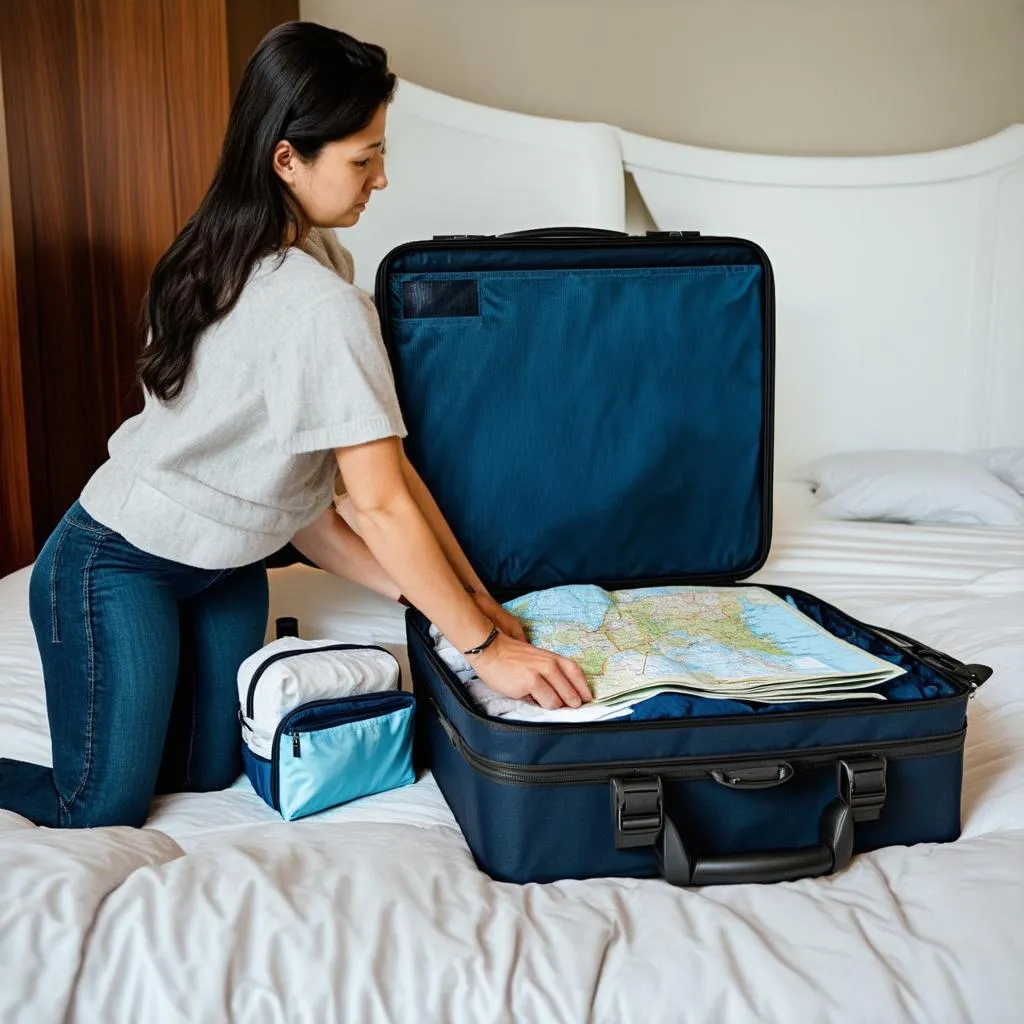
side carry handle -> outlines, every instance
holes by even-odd
[[[952,656],[923,644],[904,634],[886,627],[868,626],[873,630],[887,639],[895,646],[901,648],[931,667],[950,675],[967,685],[970,689],[972,694],[992,676],[994,670],[986,665],[978,663],[965,664]]]
[[[819,842],[811,846],[789,850],[770,850],[702,857],[687,850],[672,819],[665,813],[661,777],[655,776],[611,779],[612,809],[616,848],[653,845],[664,880],[678,886],[725,884],[770,883],[831,874],[846,867],[853,854],[855,822],[877,819],[885,802],[885,758],[873,757],[837,763],[837,796],[825,806],[819,819]]]

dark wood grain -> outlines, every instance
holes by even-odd
[[[2,82],[2,55],[0,55],[0,525],[0,577],[29,563],[35,554],[31,508],[18,316],[16,262]]]
[[[168,127],[168,104],[164,72],[162,7],[159,2],[126,2],[122,0],[77,0],[77,33],[82,102],[82,131],[94,303],[94,333],[97,357],[103,368],[105,390],[114,404],[105,421],[107,433],[141,408],[141,394],[135,382],[135,363],[139,348],[138,319],[152,267],[176,235],[173,180]]]
[[[226,15],[223,0],[162,0],[164,61],[176,230],[180,229],[197,208],[208,188],[217,163],[228,118],[229,94]]]
[[[24,557],[25,544],[36,551],[105,456],[108,436],[143,404],[135,379],[138,316],[153,266],[201,200],[216,165],[228,114],[232,66],[237,78],[256,43],[274,23],[299,17],[295,0],[0,0],[0,61],[6,117],[9,219],[0,211],[0,324],[17,322],[17,336],[6,326],[0,348],[0,394],[4,402],[0,440],[0,510],[6,531],[0,566]]]
[[[17,259],[19,320],[32,512],[36,545],[42,543],[103,456],[105,438],[101,392],[92,343],[92,296],[80,117],[80,100],[74,5],[62,0],[6,0],[0,4],[0,52],[2,56],[14,236]]]
[[[278,24],[299,19],[299,0],[225,0],[227,22],[230,96],[234,97],[248,61],[259,43],[269,30]]]

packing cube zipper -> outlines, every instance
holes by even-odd
[[[282,715],[274,729],[269,766],[263,757],[243,745],[247,769],[254,787],[274,809],[290,821],[360,797],[402,786],[415,780],[412,759],[412,731],[415,697],[401,690],[401,670],[391,653],[381,646],[337,643],[274,653],[262,661],[252,675],[246,691],[245,719],[254,720],[256,689],[268,670],[281,661],[313,654],[374,651],[392,660],[397,676],[397,689],[306,700]]]

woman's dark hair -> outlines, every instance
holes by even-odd
[[[233,308],[256,260],[282,247],[284,239],[301,236],[305,228],[299,208],[271,166],[277,142],[286,139],[303,159],[314,160],[324,145],[361,131],[393,94],[397,78],[388,69],[386,52],[379,46],[360,42],[344,33],[309,22],[293,22],[276,27],[261,42],[248,63],[231,111],[218,167],[202,203],[154,268],[141,316],[141,334],[148,339],[137,367],[142,387],[165,402],[181,393],[199,334]]]

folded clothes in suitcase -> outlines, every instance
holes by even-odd
[[[556,229],[497,237],[459,236],[401,245],[381,261],[376,298],[409,435],[405,448],[490,591],[502,599],[568,584],[595,584],[607,589],[738,584],[765,563],[771,540],[774,325],[774,290],[770,261],[753,242],[678,232],[635,237],[583,229]],[[958,836],[967,699],[990,673],[886,629],[868,626],[814,595],[773,586],[770,590],[828,631],[906,671],[874,688],[887,699],[770,703],[663,694],[637,706],[628,717],[584,724],[522,723],[483,715],[436,649],[429,622],[414,608],[406,615],[410,662],[418,701],[417,758],[430,767],[481,868],[497,879],[520,882],[608,876],[658,876],[681,885],[796,879],[838,871],[858,852],[887,845],[951,841]]]

